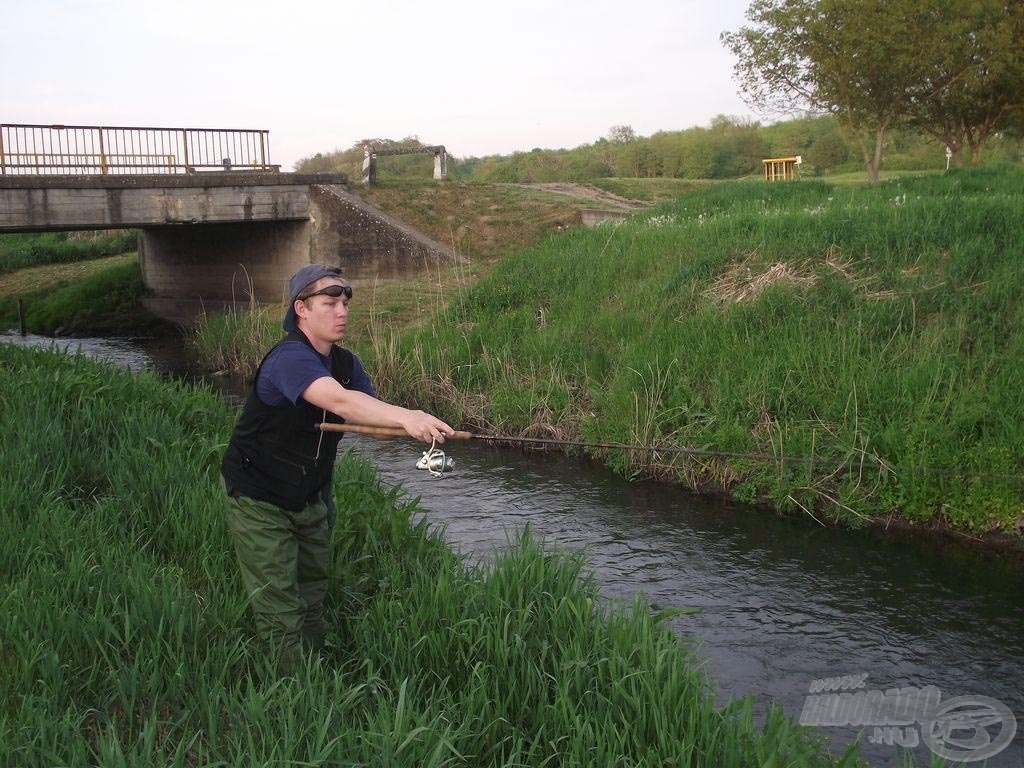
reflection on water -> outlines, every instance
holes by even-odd
[[[152,370],[166,371],[163,362],[167,357],[152,355],[146,348],[146,342],[156,343],[156,340],[131,338],[90,338],[52,337],[29,334],[23,336],[14,332],[0,333],[0,342],[18,346],[54,349],[71,354],[79,354],[107,361],[131,371]],[[170,344],[164,340],[162,344],[170,349]]]
[[[693,606],[701,613],[676,619],[675,628],[682,637],[691,638],[718,688],[720,700],[748,695],[782,704],[788,714],[798,719],[813,679],[867,674],[863,691],[935,685],[945,699],[971,695],[995,698],[1016,713],[1019,734],[1012,745],[987,761],[989,766],[1020,768],[1024,763],[1024,574],[1021,564],[991,553],[935,546],[934,542],[882,538],[873,534],[828,529],[655,484],[626,482],[593,465],[553,454],[527,453],[468,442],[444,446],[456,462],[455,472],[438,479],[414,468],[423,447],[404,439],[384,442],[348,437],[341,445],[375,461],[386,483],[401,484],[410,495],[419,496],[426,516],[455,548],[475,560],[487,557],[527,524],[551,546],[585,551],[603,595],[628,601],[638,591],[660,607]],[[56,342],[136,371],[142,367],[185,376],[181,342],[75,339]],[[865,728],[861,753],[878,766],[898,763],[896,747],[867,743],[873,729]],[[824,727],[819,730],[838,748],[856,737],[854,728]],[[47,346],[53,339],[7,336],[0,340]],[[918,765],[927,765],[931,753],[923,743],[913,752]],[[220,389],[239,391],[232,381]]]

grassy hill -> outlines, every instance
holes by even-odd
[[[796,184],[728,183],[694,191],[619,226],[567,232],[506,256],[481,280],[449,296],[431,320],[394,342],[378,332],[368,356],[386,395],[438,410],[457,423],[503,432],[697,448],[713,454],[607,453],[606,461],[625,474],[654,476],[811,516],[856,524],[896,518],[970,531],[1018,531],[1024,523],[1021,478],[1024,474],[1024,242],[1020,212],[1024,207],[1024,170],[1004,167],[893,181],[867,188],[804,181]]]

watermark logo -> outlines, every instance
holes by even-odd
[[[799,720],[800,724],[810,726],[864,726],[873,728],[867,739],[870,743],[914,748],[923,740],[931,751],[946,760],[965,763],[987,759],[997,754],[1012,742],[1017,724],[1012,711],[1002,702],[986,696],[960,696],[942,701],[941,693],[936,686],[892,688],[885,690],[866,690],[867,673],[812,680]]]

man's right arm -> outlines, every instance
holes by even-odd
[[[443,421],[421,410],[411,410],[376,399],[362,392],[346,389],[330,376],[324,376],[313,381],[302,393],[302,398],[313,405],[327,410],[354,424],[382,427],[398,427],[404,429],[413,438],[429,443],[433,440],[443,443],[446,437],[453,435],[455,430]]]

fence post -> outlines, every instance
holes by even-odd
[[[261,170],[266,171],[267,169],[266,155],[265,138],[266,131],[260,131],[260,148],[261,166]]]
[[[3,128],[4,127],[0,126],[0,175],[6,175],[6,157],[4,147],[3,132]]]
[[[101,175],[107,175],[108,170],[106,157],[105,153],[103,133],[104,130],[101,126],[98,130],[99,140],[100,155]]]
[[[182,129],[182,139],[184,170],[186,174],[192,173],[189,165],[188,142],[188,134],[186,129]]]

